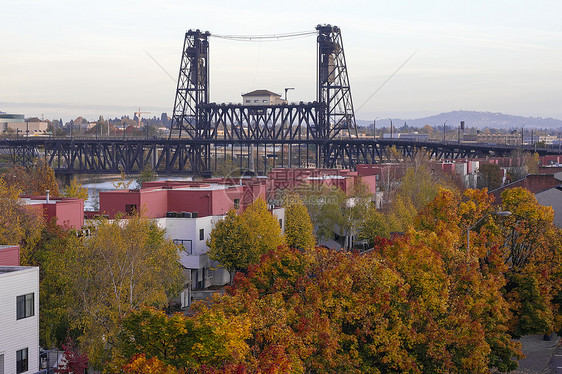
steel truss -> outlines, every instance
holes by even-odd
[[[520,147],[499,145],[425,142],[390,139],[335,139],[328,141],[311,137],[312,131],[308,133],[294,131],[284,135],[261,140],[252,139],[247,130],[224,133],[216,129],[216,136],[212,139],[197,140],[185,139],[124,139],[119,138],[95,139],[52,139],[0,140],[0,152],[10,154],[13,163],[29,167],[37,157],[43,157],[58,174],[91,173],[138,173],[148,164],[157,172],[163,174],[186,173],[202,173],[195,165],[202,165],[205,170],[214,170],[220,161],[229,158],[241,169],[248,169],[263,174],[271,167],[309,167],[354,168],[358,164],[374,164],[411,158],[422,151],[434,159],[454,159],[492,156],[496,157],[507,156]],[[547,154],[547,149],[536,149],[540,155]],[[202,157],[200,149],[207,149],[207,157]],[[528,146],[522,151],[534,151],[534,147]],[[228,131],[235,129],[234,124]]]
[[[349,81],[340,29],[336,26],[317,25],[317,51],[318,55],[317,102],[288,105],[254,106],[209,103],[209,53],[208,32],[190,30],[185,35],[175,100],[172,124],[169,138],[191,139],[195,157],[192,161],[192,169],[197,172],[210,172],[212,151],[218,140],[227,140],[240,143],[239,147],[247,147],[253,161],[252,147],[257,143],[269,144],[282,141],[293,141],[295,148],[301,140],[315,140],[316,162],[325,167],[329,164],[354,165],[350,152],[336,153],[337,147],[331,146],[329,142],[336,139],[352,139],[358,137]],[[289,164],[294,164],[289,157]],[[335,159],[343,156],[343,160]]]

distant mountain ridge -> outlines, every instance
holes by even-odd
[[[445,121],[447,121],[446,127],[457,127],[464,120],[466,128],[475,127],[479,129],[490,128],[520,129],[521,127],[530,128],[542,128],[551,129],[562,128],[562,120],[551,118],[517,116],[499,113],[472,111],[452,111],[422,118],[408,119],[391,118],[395,127],[402,127],[405,121],[408,126],[421,128],[427,124],[433,127],[437,127],[442,126]],[[357,120],[358,126],[365,127],[371,127],[373,121]],[[389,127],[389,121],[379,119],[381,127]],[[380,124],[377,120],[377,128]]]

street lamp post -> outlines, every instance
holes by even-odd
[[[482,217],[475,223],[471,226],[467,226],[467,233],[466,231],[467,239],[467,244],[466,248],[467,254],[467,262],[468,260],[468,256],[470,252],[470,230],[479,224],[485,218],[493,214],[498,216],[505,217],[510,216],[512,213],[509,211],[499,211],[495,212],[490,212],[485,215]]]
[[[289,87],[284,89],[285,91],[285,98],[284,96],[285,102],[289,103],[287,101],[287,92],[290,90],[294,90],[294,88],[293,87]]]

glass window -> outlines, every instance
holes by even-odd
[[[126,204],[125,206],[126,214],[129,215],[135,215],[137,212],[137,205],[135,204]]]
[[[34,294],[30,293],[25,295],[17,296],[16,302],[17,316],[17,320],[33,316],[34,314]]]
[[[16,373],[19,374],[28,371],[28,348],[24,348],[26,349],[18,350],[16,353]]]
[[[239,208],[240,204],[240,199],[234,199],[234,208],[237,209]]]
[[[200,229],[199,234],[199,238],[200,240],[204,240],[204,229]]]

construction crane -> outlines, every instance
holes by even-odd
[[[140,128],[141,119],[141,115],[144,114],[149,114],[152,112],[142,112],[140,107],[139,106],[139,110],[133,113],[137,116],[138,122],[138,127]]]

